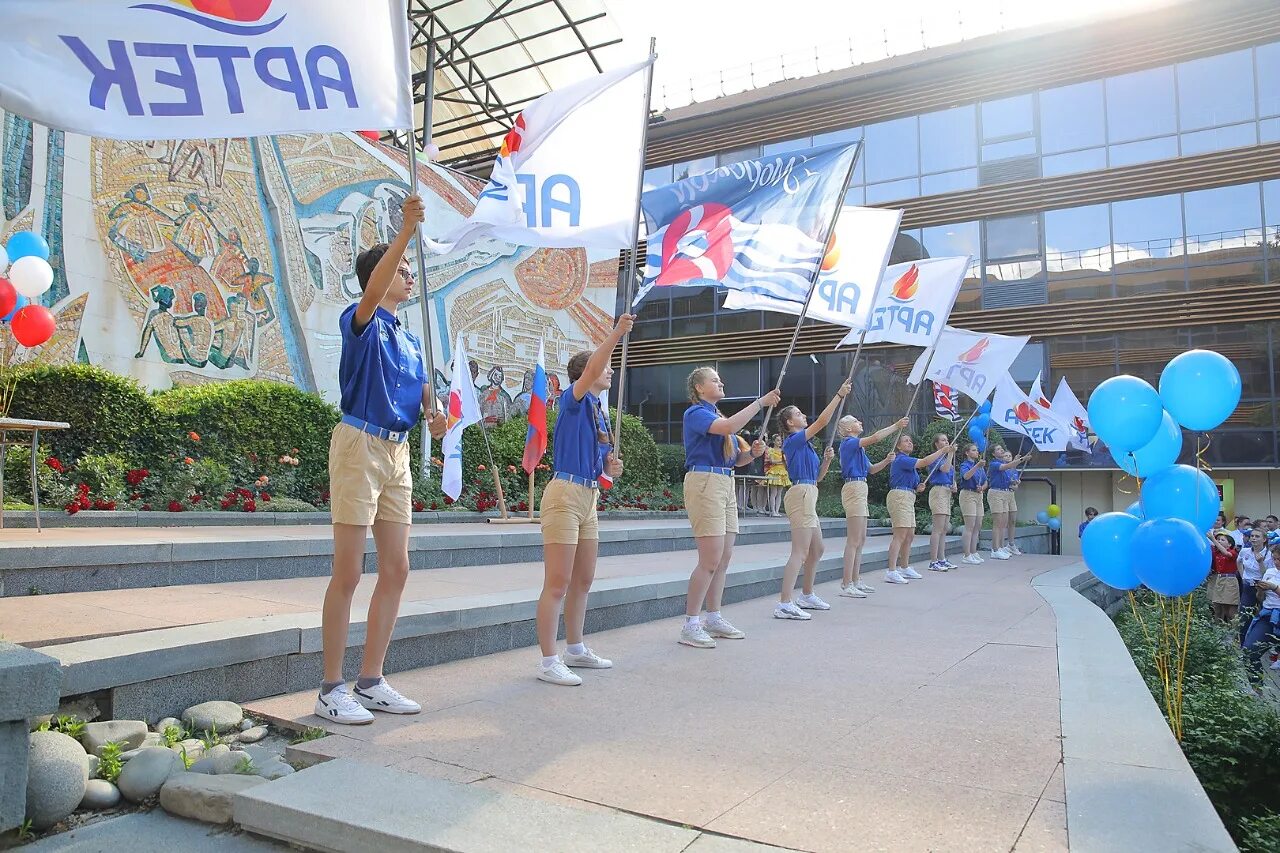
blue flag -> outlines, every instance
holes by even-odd
[[[806,301],[813,280],[829,251],[824,243],[843,203],[843,192],[859,151],[860,143],[840,144],[773,155],[727,165],[642,194],[641,204],[649,229],[644,279],[634,304],[639,304],[654,287],[696,287],[715,286],[801,303]]]

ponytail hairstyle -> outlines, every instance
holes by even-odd
[[[697,403],[702,400],[697,390],[697,386],[705,382],[714,371],[714,368],[708,367],[700,367],[691,372],[687,379],[687,392],[690,403]]]
[[[780,410],[777,415],[777,419],[778,433],[785,437],[793,432],[788,425],[789,419],[800,412],[798,407],[794,405],[788,405]]]
[[[840,437],[848,437],[852,435],[852,425],[857,419],[852,415],[845,415],[837,422],[837,435]]]

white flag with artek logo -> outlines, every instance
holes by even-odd
[[[1008,370],[1029,339],[1029,336],[1007,336],[989,333],[980,333],[946,326],[935,346],[924,351],[913,367],[908,383],[915,385],[926,378],[949,386],[981,404],[992,394],[998,381]]]
[[[462,338],[459,334],[454,352],[453,373],[446,412],[447,428],[442,441],[444,460],[442,486],[443,492],[455,501],[461,493],[463,477],[462,464],[462,439],[465,428],[480,421],[481,415],[474,384],[471,380],[467,357],[464,350]]]
[[[1093,452],[1088,438],[1090,430],[1087,409],[1079,401],[1064,376],[1061,380],[1052,401],[1052,409],[1069,427],[1068,443],[1071,448],[1085,452]]]
[[[1069,427],[1049,407],[1041,405],[1040,401],[1023,393],[1007,372],[997,383],[992,401],[991,417],[996,425],[1022,434],[1029,438],[1039,451],[1060,451],[1066,449],[1069,439]]]

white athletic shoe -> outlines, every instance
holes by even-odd
[[[948,559],[943,559],[942,564],[949,570],[955,570],[960,568],[960,566],[952,562]]]
[[[315,715],[331,722],[347,725],[365,725],[374,722],[374,716],[355,699],[345,684],[335,688],[328,693],[317,697],[314,710]]]
[[[794,603],[801,608],[808,610],[830,610],[830,605],[820,598],[815,594],[802,594],[795,599]]]
[[[946,573],[949,570],[943,562],[939,561],[930,562],[927,568],[931,571]]]
[[[860,580],[855,583],[856,588],[864,593],[871,594],[875,592],[874,587]]]
[[[996,560],[1009,560],[1011,556],[1004,548],[997,550],[990,551],[990,558]]]
[[[577,686],[582,683],[582,679],[568,668],[561,659],[557,658],[555,662],[549,666],[545,666],[539,663],[537,678],[548,683],[563,686]]]
[[[898,570],[888,570],[885,575],[885,579],[886,583],[895,584],[908,584],[909,582]]]
[[[967,555],[962,558],[962,562],[974,565],[982,564],[983,560],[976,554],[970,554],[972,555]]]
[[[910,579],[920,579],[923,577],[913,568],[909,566],[899,570],[904,577]]]
[[[796,620],[810,620],[812,617],[793,602],[780,602],[775,607],[773,614],[774,618]]]
[[[746,637],[745,633],[731,624],[721,616],[714,618],[704,618],[702,625],[705,633],[714,638],[716,637],[728,639],[742,639]]]
[[[1015,544],[1011,544],[1006,547],[1006,551],[1012,556],[1021,556],[1025,553]]]
[[[597,655],[590,648],[586,648],[583,654],[575,654],[568,652],[561,656],[562,660],[566,666],[571,667],[602,669],[612,668],[613,662]]]
[[[384,678],[374,685],[368,688],[361,688],[357,686],[353,688],[354,697],[358,703],[368,710],[396,714],[412,715],[420,713],[422,709],[419,703],[409,699],[401,694],[389,685]]]
[[[853,584],[841,587],[840,596],[854,598],[860,598],[864,599],[868,597],[867,593]]]
[[[975,559],[976,564],[981,564],[985,562],[984,557],[980,553],[976,552],[972,555]]]
[[[682,628],[678,643],[697,648],[715,648],[717,644],[715,640],[699,622],[685,624]]]

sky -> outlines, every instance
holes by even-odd
[[[724,74],[726,95],[783,79],[781,56],[785,59],[787,78],[810,75],[920,49],[922,45],[937,46],[1002,30],[1065,20],[1078,20],[1130,13],[1144,7],[1167,4],[1169,0],[955,0],[923,0],[876,2],[861,0],[603,0],[625,40],[620,56],[640,58],[646,53],[650,36],[656,37],[659,60],[655,68],[653,107],[663,110],[721,95],[720,74]]]

